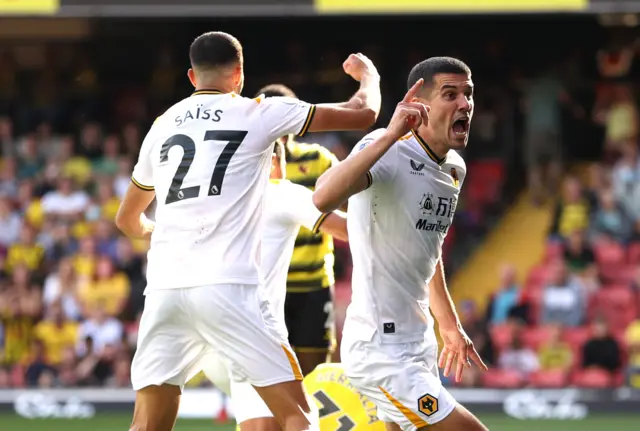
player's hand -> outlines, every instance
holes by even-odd
[[[391,134],[396,140],[405,135],[412,129],[428,123],[428,115],[429,107],[421,103],[412,101],[421,88],[424,82],[421,78],[406,94],[402,101],[398,104],[387,128],[387,132]]]
[[[461,382],[464,367],[470,368],[472,360],[481,370],[486,371],[488,368],[484,363],[477,352],[471,340],[461,326],[449,330],[441,329],[440,334],[443,341],[444,345],[439,358],[438,366],[444,369],[443,373],[445,377],[449,376],[455,366],[455,382]]]
[[[343,68],[346,74],[347,74],[357,81],[361,81],[362,77],[366,75],[373,76],[379,76],[377,69],[371,60],[363,54],[358,53],[356,54],[350,54],[343,64]]]

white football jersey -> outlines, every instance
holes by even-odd
[[[268,181],[273,143],[277,138],[290,134],[305,134],[315,111],[314,106],[295,99],[279,97],[248,99],[233,93],[224,94],[217,91],[199,91],[170,108],[156,120],[144,140],[132,177],[134,184],[145,190],[155,190],[157,202],[155,217],[156,226],[151,238],[147,271],[148,289],[164,289],[190,287],[214,284],[257,284],[259,280],[260,233],[264,194]]]
[[[262,232],[261,261],[260,270],[263,281],[262,292],[263,297],[267,300],[283,334],[288,334],[284,320],[284,308],[285,304],[287,275],[296,239],[300,225],[316,233],[326,217],[314,205],[312,199],[312,192],[304,186],[294,184],[287,180],[271,180],[267,188],[265,207],[265,218]]]
[[[348,309],[344,330],[351,337],[370,341],[377,330],[382,342],[399,343],[422,341],[433,322],[429,310],[429,296],[428,283],[434,274],[437,263],[441,256],[443,241],[452,222],[461,186],[465,176],[466,168],[464,161],[455,151],[451,151],[440,161],[420,137],[411,133],[397,141],[368,173],[371,187],[349,199],[348,228],[353,259],[352,300]],[[359,152],[385,131],[380,129],[364,137],[356,146],[352,154]]]

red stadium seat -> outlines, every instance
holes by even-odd
[[[539,285],[544,284],[549,281],[551,274],[551,268],[546,265],[537,265],[529,271],[525,284],[528,286],[531,285]]]
[[[568,379],[566,378],[568,377],[566,372],[561,370],[552,370],[548,371],[539,371],[531,374],[529,378],[529,382],[532,386],[540,388],[563,388],[566,384]]]
[[[492,325],[490,329],[490,334],[494,347],[499,351],[503,349],[510,344],[513,336],[513,326],[506,324]]]
[[[522,387],[524,385],[525,381],[518,372],[509,370],[503,370],[493,369],[487,371],[482,374],[482,383],[484,387],[491,388],[503,388],[510,389]]]
[[[580,327],[568,328],[564,329],[562,339],[567,343],[573,346],[577,346],[581,348],[586,342],[589,338],[591,334],[591,329],[585,325],[584,327]]]
[[[640,265],[640,243],[633,243],[628,247],[627,254],[627,261],[629,264],[636,265]]]
[[[621,244],[611,241],[602,241],[595,244],[594,248],[594,252],[598,265],[601,267],[616,265],[623,266],[625,259],[625,250]]]
[[[552,333],[552,328],[545,326],[536,326],[525,329],[522,334],[522,340],[524,344],[534,350],[538,350],[541,346],[550,340]]]
[[[547,263],[555,261],[562,259],[564,251],[564,247],[562,243],[557,241],[549,241],[546,246],[544,258],[544,262]]]
[[[626,328],[636,318],[636,298],[634,293],[631,288],[624,285],[614,285],[612,286],[606,286],[602,288],[594,295],[590,313],[592,317],[599,316],[604,317],[613,332]]]
[[[571,385],[582,388],[606,388],[611,386],[613,382],[613,378],[610,372],[600,369],[593,368],[589,369],[584,369],[576,371],[571,378]]]

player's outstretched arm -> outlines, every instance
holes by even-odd
[[[342,241],[348,242],[348,237],[346,213],[336,210],[336,211],[326,214],[326,216],[320,227],[320,231],[329,235]]]
[[[429,283],[429,289],[430,309],[438,323],[439,329],[444,345],[438,363],[439,367],[444,368],[443,376],[448,377],[455,364],[455,382],[461,382],[464,367],[470,367],[472,361],[483,370],[488,369],[477,352],[472,342],[463,329],[456,311],[455,306],[446,286],[442,257],[438,263],[433,277]]]
[[[348,241],[346,214],[340,211],[321,213],[314,205],[312,201],[312,192],[303,186],[286,182],[281,186],[287,188],[283,190],[283,195],[278,206],[279,214],[295,226],[303,226],[314,233],[321,232],[331,235],[343,241]]]
[[[143,189],[132,181],[130,184],[117,212],[115,222],[117,227],[127,236],[133,238],[140,238],[149,239],[156,225],[143,214],[155,197],[155,191]]]
[[[368,174],[371,169],[398,139],[408,133],[412,127],[417,127],[423,122],[428,121],[427,107],[419,103],[411,102],[423,84],[423,80],[419,80],[407,93],[402,101],[398,104],[393,116],[385,132],[359,152],[329,169],[318,179],[313,196],[314,205],[323,213],[327,213],[339,208],[352,196],[366,189],[370,184],[371,178]]]
[[[351,54],[343,64],[344,71],[360,83],[360,88],[348,102],[333,104],[316,104],[314,115],[307,130],[313,132],[325,131],[358,130],[366,129],[372,126],[376,121],[380,111],[381,104],[380,77],[372,61],[362,54]]]

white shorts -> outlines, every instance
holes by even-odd
[[[412,431],[442,421],[453,411],[457,403],[443,386],[439,378],[437,363],[438,346],[435,339],[423,342],[393,344],[389,343],[381,344],[377,333],[371,341],[358,340],[344,334],[341,346],[341,359],[347,376],[357,390],[376,404],[380,421],[397,423],[404,431]]]
[[[208,354],[203,357],[202,365],[205,376],[224,392],[231,397],[232,409],[236,422],[239,424],[252,419],[265,418],[272,418],[273,414],[258,393],[250,383],[246,382],[234,382],[229,380],[229,374],[220,358],[214,354]],[[313,410],[314,413],[310,416],[310,420],[319,420],[318,413],[315,403],[312,399],[309,399],[309,405]]]
[[[267,303],[261,299],[256,285],[212,285],[199,287],[148,291],[138,333],[137,349],[132,363],[131,376],[133,389],[138,390],[151,385],[171,384],[181,387],[202,369],[202,358],[212,351],[221,358],[235,381],[246,381],[260,387],[304,378],[287,339],[280,335]]]

